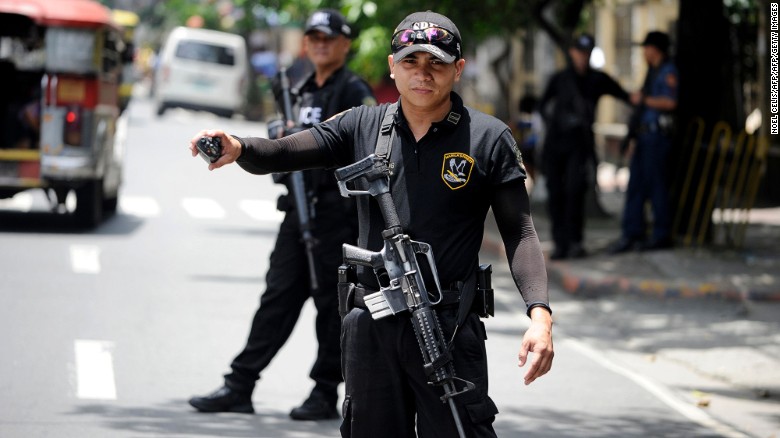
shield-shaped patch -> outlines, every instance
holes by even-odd
[[[442,172],[441,176],[447,186],[453,190],[464,187],[468,183],[474,162],[473,158],[466,154],[457,152],[443,154],[443,161]]]

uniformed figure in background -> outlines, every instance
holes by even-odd
[[[429,11],[410,14],[395,29],[388,58],[391,75],[401,96],[390,129],[390,191],[403,229],[412,239],[431,245],[441,284],[457,300],[435,306],[447,341],[451,339],[456,376],[474,383],[477,387],[454,398],[467,438],[496,437],[492,424],[498,411],[488,394],[488,370],[485,346],[485,325],[468,305],[462,325],[454,327],[464,289],[452,286],[468,282],[477,270],[486,214],[491,206],[504,242],[512,275],[526,305],[531,322],[520,345],[518,365],[523,366],[532,355],[524,380],[527,385],[548,372],[553,360],[552,325],[544,260],[530,214],[530,202],[524,186],[525,173],[519,149],[508,126],[490,116],[465,106],[460,96],[451,90],[463,73],[462,40],[456,25],[444,16]],[[443,388],[427,384],[420,348],[407,311],[375,320],[362,301],[355,298],[342,322],[342,363],[346,386],[341,430],[344,437],[458,437],[450,408],[440,400]],[[193,156],[198,154],[194,143],[202,136],[219,137],[224,144],[223,156],[208,168],[216,169],[235,161],[247,171],[258,174],[312,167],[343,167],[376,152],[378,134],[389,104],[372,107],[361,106],[305,131],[277,140],[232,137],[219,130],[200,131],[190,144]],[[384,246],[382,233],[386,227],[375,200],[363,195],[357,199],[360,227],[358,246],[377,252]],[[378,280],[371,268],[357,267],[357,285],[367,293],[378,290]]]
[[[678,72],[669,55],[670,39],[664,32],[653,31],[648,33],[642,44],[644,57],[649,66],[642,90],[632,95],[632,99],[637,108],[638,123],[635,135],[636,140],[629,167],[630,175],[627,189],[622,221],[621,238],[611,246],[610,252],[619,253],[635,249],[646,250],[670,248],[673,244],[671,236],[671,217],[669,196],[670,168],[669,158],[671,146],[672,120],[672,112],[677,108]],[[652,210],[652,231],[648,237],[647,222],[645,218],[645,204],[649,200]]]
[[[340,321],[337,296],[337,269],[341,262],[343,243],[354,243],[357,239],[357,218],[354,202],[340,196],[334,175],[323,170],[308,170],[303,172],[309,205],[315,214],[310,214],[316,244],[313,249],[319,288],[312,290],[304,244],[292,195],[285,195],[278,204],[286,213],[279,230],[266,278],[266,287],[253,320],[246,345],[231,363],[231,372],[224,377],[224,386],[209,395],[190,398],[190,404],[201,412],[254,412],[251,399],[255,384],[262,372],[290,336],[306,300],[312,296],[317,310],[315,326],[318,343],[317,357],[310,373],[316,385],[302,405],[293,409],[289,416],[299,420],[315,420],[337,418],[338,385],[342,382],[340,363]],[[368,84],[346,68],[345,63],[350,48],[352,32],[344,17],[335,10],[319,10],[309,18],[305,29],[304,49],[315,71],[295,87],[297,98],[295,107],[299,128],[308,128],[340,112],[359,105],[375,105],[376,101]],[[283,135],[284,125],[277,124],[281,131],[268,133],[275,138]],[[289,177],[284,184],[289,185]]]
[[[583,245],[585,216],[585,200],[588,189],[594,184],[597,161],[594,136],[592,128],[595,119],[597,103],[602,95],[610,95],[630,104],[630,96],[615,80],[605,73],[591,68],[588,62],[596,41],[589,35],[584,34],[574,39],[568,51],[569,66],[552,76],[540,101],[540,109],[546,124],[546,135],[542,153],[542,171],[545,176],[548,194],[548,207],[554,246],[550,259],[576,258],[586,256],[586,251]]]

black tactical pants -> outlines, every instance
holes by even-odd
[[[549,146],[549,150],[544,150],[544,171],[548,193],[548,199],[547,204],[551,222],[552,235],[556,249],[565,252],[573,245],[582,245],[585,220],[585,201],[586,193],[594,175],[594,154],[591,149],[581,142],[563,145],[558,144]]]
[[[312,292],[306,255],[295,211],[288,212],[281,225],[274,249],[270,257],[270,264],[266,277],[266,290],[261,296],[260,305],[254,317],[246,345],[242,352],[236,356],[231,365],[232,372],[225,376],[225,385],[239,392],[251,393],[260,375],[287,340],[293,330],[305,301],[312,296],[317,310],[315,326],[318,343],[317,357],[309,375],[316,382],[319,389],[327,389],[334,403],[337,397],[336,389],[342,378],[340,363],[340,318],[338,313],[337,278],[338,267],[342,260],[342,243],[355,243],[357,234],[354,205],[350,211],[347,205],[337,203],[327,208],[319,208],[314,230],[317,240],[314,253],[320,289]]]
[[[457,431],[449,405],[441,402],[443,388],[429,385],[423,370],[422,356],[409,317],[406,313],[374,320],[366,309],[356,308],[349,312],[342,322],[342,360],[346,385],[341,432],[343,438],[413,438],[450,438],[458,436]],[[472,313],[468,317],[455,338],[454,361],[456,375],[475,384],[476,388],[454,398],[467,438],[496,437],[492,424],[498,411],[488,394],[488,374],[485,346],[485,328],[478,316]],[[456,317],[456,309],[438,310],[445,337],[450,338]],[[456,388],[462,389],[463,383],[457,383]]]

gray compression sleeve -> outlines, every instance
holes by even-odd
[[[534,227],[530,211],[530,203],[522,178],[499,185],[493,195],[491,206],[505,246],[506,254],[514,281],[524,299],[529,313],[533,307],[542,306],[550,310],[547,285],[547,276],[545,264],[539,240]]]
[[[236,162],[246,171],[255,174],[266,174],[276,172],[283,172],[316,168],[329,167],[333,165],[333,160],[327,149],[320,147],[315,138],[308,129],[277,140],[273,140],[256,137],[235,137],[242,145],[242,153]]]

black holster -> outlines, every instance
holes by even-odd
[[[495,307],[494,298],[494,291],[492,288],[492,265],[488,264],[480,264],[477,272],[476,291],[472,308],[473,312],[483,318],[486,318],[490,316],[494,316]]]
[[[342,320],[354,307],[355,281],[356,275],[354,266],[342,265],[338,269],[338,281],[337,288],[339,305],[339,313]]]

